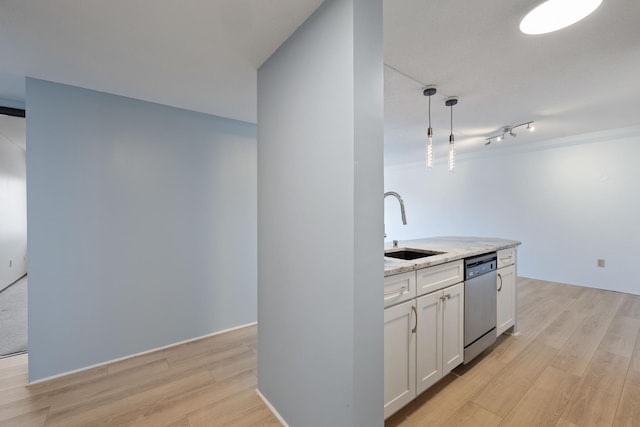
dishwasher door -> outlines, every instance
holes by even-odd
[[[495,270],[470,279],[465,282],[465,315],[464,344],[465,350],[464,363],[466,363],[492,344],[496,340],[497,296],[496,284],[497,274]]]

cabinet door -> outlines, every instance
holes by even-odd
[[[462,363],[464,358],[464,284],[460,283],[443,290],[443,319],[442,323],[443,325],[442,364],[443,362],[442,373],[443,376]]]
[[[415,305],[413,300],[385,309],[384,313],[384,415],[385,419],[413,400],[416,395],[415,369],[416,345],[415,329],[416,325]]]
[[[497,270],[497,335],[500,335],[515,324],[515,320],[516,296],[515,292],[516,272],[515,265],[511,265]]]
[[[442,378],[442,301],[443,291],[437,291],[416,299],[418,316],[417,357],[417,370],[416,374],[417,390],[418,395]]]

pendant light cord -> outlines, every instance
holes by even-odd
[[[429,125],[429,128],[431,128],[431,119],[430,112],[431,100],[431,96],[427,97],[429,98],[428,104],[429,108],[428,106]]]

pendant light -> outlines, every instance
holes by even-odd
[[[453,124],[452,126],[453,121],[452,116],[453,118],[453,109],[452,107],[458,103],[458,97],[450,97],[445,101],[445,105],[449,107],[451,112],[450,130],[449,145],[449,172],[454,172],[455,162],[455,149],[454,145]]]
[[[423,90],[423,95],[429,97],[428,108],[428,119],[429,123],[428,130],[428,139],[427,144],[425,148],[425,156],[426,168],[429,170],[433,167],[433,131],[431,125],[431,117],[430,112],[431,102],[431,98],[436,92],[436,87],[428,87]]]

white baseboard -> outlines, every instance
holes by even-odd
[[[256,387],[256,392],[260,398],[281,424],[285,427],[289,427],[289,426],[283,418],[273,406],[260,391]]]
[[[167,349],[181,345],[211,337],[247,327],[252,326],[257,324],[257,322],[253,322],[248,324],[242,325],[205,335],[193,338],[148,350],[103,362],[85,367],[47,377],[33,381],[29,381],[28,385],[36,384],[56,379],[81,372],[118,362],[137,357],[158,351]]]

